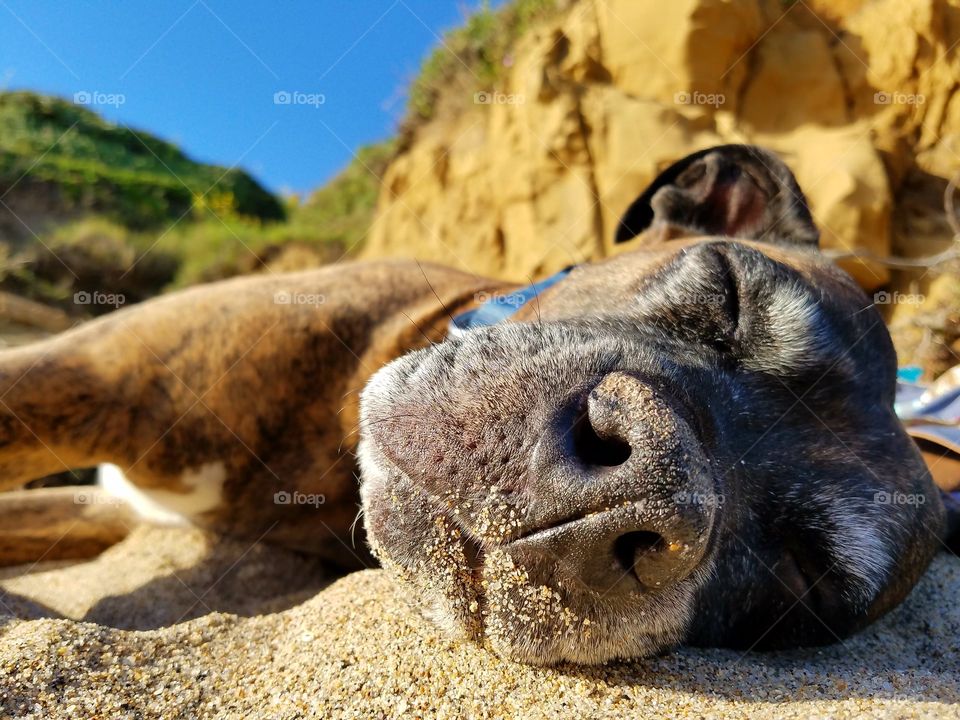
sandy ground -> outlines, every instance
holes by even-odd
[[[593,668],[533,668],[503,661],[477,646],[452,644],[418,616],[384,573],[374,570],[354,573],[326,587],[322,570],[310,559],[268,548],[211,540],[195,530],[143,528],[96,560],[78,564],[7,571],[0,578],[0,712],[4,717],[73,718],[532,717],[650,717],[721,718],[960,717],[960,559],[941,555],[905,604],[871,629],[839,646],[787,653],[743,655],[732,651],[683,649],[665,657]]]

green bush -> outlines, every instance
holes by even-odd
[[[132,229],[154,228],[189,212],[196,202],[212,195],[230,198],[232,212],[265,220],[281,220],[285,216],[281,202],[243,171],[198,163],[187,157],[175,146],[145,133],[110,124],[93,112],[62,99],[25,92],[0,93],[0,187],[18,182],[51,184],[58,187],[64,200],[72,207],[103,214]]]
[[[61,307],[74,314],[104,312],[113,308],[100,306],[78,307],[72,302],[74,294],[81,291],[123,295],[127,303],[143,300],[160,292],[174,281],[180,260],[161,249],[145,252],[151,241],[151,235],[137,233],[101,217],[89,217],[58,227],[39,242],[31,244],[14,256],[7,255],[6,268],[0,283],[5,290]]]

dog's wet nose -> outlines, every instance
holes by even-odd
[[[456,403],[427,408],[425,398],[392,392],[389,408],[377,408],[373,401],[384,383],[374,380],[365,392],[368,400],[364,429],[367,455],[378,454],[429,502],[453,512],[462,531],[488,548],[500,546],[537,574],[556,568],[558,576],[598,591],[653,592],[674,586],[704,565],[717,512],[712,468],[694,427],[693,411],[682,404],[664,381],[625,371],[613,371],[596,380],[589,391],[553,386],[518,398],[493,391],[504,376],[491,376],[481,391],[459,392]]]
[[[553,506],[543,514],[566,519],[538,533],[532,533],[515,544],[515,550],[539,554],[565,568],[566,573],[601,593],[617,587],[636,590],[638,581],[645,591],[670,587],[693,573],[706,555],[718,502],[710,467],[699,440],[675,399],[649,382],[624,371],[606,375],[567,416],[575,419],[558,425],[559,438],[545,438],[538,449],[535,496],[552,500]]]

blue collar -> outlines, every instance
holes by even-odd
[[[575,266],[570,266],[547,278],[506,294],[487,294],[482,304],[477,307],[459,314],[453,318],[448,327],[448,335],[454,336],[473,329],[497,324],[512,316],[531,300],[537,297],[539,293],[565,278]]]

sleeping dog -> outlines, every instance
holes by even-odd
[[[215,532],[271,542],[325,556],[347,568],[364,560],[352,536],[359,503],[372,552],[435,620],[456,636],[485,641],[495,652],[530,663],[595,662],[654,653],[678,643],[777,649],[838,640],[873,621],[903,600],[954,526],[917,449],[893,412],[896,356],[882,319],[852,279],[819,255],[817,230],[793,175],[775,155],[751,146],[721,146],[690,155],[665,171],[627,210],[616,236],[635,248],[524,288],[413,261],[358,263],[287,275],[246,277],[187,290],[112,313],[52,339],[0,355],[0,477],[5,490],[60,469],[112,463],[122,467],[141,500],[155,502]],[[56,503],[82,527],[85,509],[44,490],[1,495],[20,509],[20,523]]]

